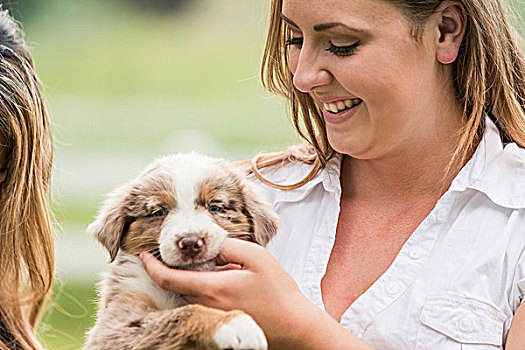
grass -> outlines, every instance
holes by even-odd
[[[55,221],[62,224],[66,223],[78,225],[82,227],[87,227],[87,224],[94,218],[97,209],[100,204],[100,198],[80,198],[76,196],[69,196],[60,200],[55,200],[52,206],[52,209],[55,217]]]
[[[63,97],[50,100],[53,112],[56,136],[64,145],[59,147],[65,151],[101,151],[109,149],[130,152],[141,152],[158,149],[172,134],[180,130],[199,130],[210,135],[226,149],[230,151],[246,149],[250,151],[258,147],[283,147],[297,140],[287,119],[282,116],[282,104],[275,98],[268,98],[262,96],[238,96],[227,98],[217,97],[187,98],[183,100],[139,97],[120,97],[116,96],[95,98]]]
[[[95,310],[96,294],[93,287],[93,283],[89,281],[79,282],[62,282],[56,281],[54,289],[53,298],[49,305],[48,311],[44,316],[40,325],[38,333],[46,348],[56,350],[65,350],[78,349],[82,346],[85,332],[93,325]]]
[[[78,2],[63,0],[53,0],[39,11],[49,15],[42,15],[25,27],[41,77],[51,95],[76,94],[95,96],[122,95],[135,95],[164,96],[180,98],[200,96],[231,96],[235,93],[245,94],[247,89],[260,90],[259,84],[241,84],[237,82],[257,76],[260,59],[264,43],[264,1],[197,1],[185,13],[160,15],[137,10],[130,6],[123,6],[123,2],[98,0]]]

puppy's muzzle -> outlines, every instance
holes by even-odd
[[[201,253],[204,247],[204,241],[201,237],[195,236],[186,237],[182,238],[177,242],[177,246],[182,255],[187,258],[194,258]]]

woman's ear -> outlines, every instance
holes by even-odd
[[[461,1],[452,0],[442,1],[436,12],[438,16],[437,30],[438,32],[436,46],[437,44],[436,57],[441,64],[449,64],[454,62],[457,58],[461,44],[463,40],[468,22],[468,17],[466,9]]]

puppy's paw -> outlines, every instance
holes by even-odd
[[[220,326],[219,327],[214,336],[215,343],[219,349],[242,349],[265,350],[268,348],[266,339],[262,330],[251,317],[245,314],[242,314],[228,321]]]

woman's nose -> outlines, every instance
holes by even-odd
[[[324,66],[324,62],[320,54],[305,46],[301,50],[290,56],[291,62],[291,66],[293,77],[293,85],[299,90],[304,93],[308,93],[331,82],[332,77],[328,70]]]

